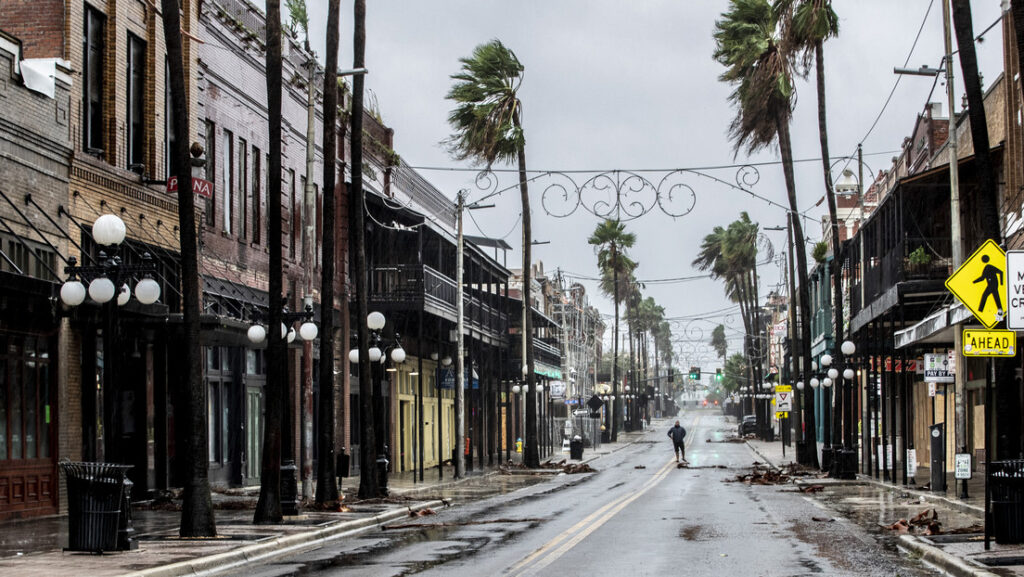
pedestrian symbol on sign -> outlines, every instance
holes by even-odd
[[[990,259],[988,255],[982,255],[981,262],[985,264],[981,274],[973,283],[985,282],[985,288],[982,294],[980,303],[978,307],[979,312],[984,312],[985,306],[990,297],[994,300],[997,308],[996,315],[999,320],[1003,319],[1004,313],[1001,300],[999,287],[1003,284],[1003,271],[995,266],[989,263]]]

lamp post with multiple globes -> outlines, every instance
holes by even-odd
[[[282,413],[282,422],[281,427],[282,439],[280,495],[282,514],[286,516],[295,516],[299,514],[298,472],[293,453],[294,444],[291,440],[293,429],[291,421],[293,412],[286,408],[292,405],[292,396],[290,390],[284,397],[286,409]],[[289,312],[286,306],[282,306],[280,333],[281,338],[289,345],[298,338],[307,342],[315,340],[319,333],[319,328],[313,321],[314,314],[312,296],[306,295],[304,299],[302,311]],[[252,345],[261,345],[267,338],[267,329],[258,320],[247,329],[247,336]],[[292,326],[301,320],[298,331]]]
[[[69,276],[60,289],[60,301],[70,309],[84,304],[87,297],[102,308],[103,359],[104,365],[102,377],[103,407],[103,436],[104,460],[111,462],[122,461],[128,457],[123,448],[120,408],[120,393],[116,378],[121,372],[120,359],[123,353],[120,343],[119,309],[128,304],[132,297],[131,282],[135,280],[134,297],[142,305],[154,304],[161,296],[160,286],[150,275],[156,271],[156,264],[152,261],[148,252],[142,254],[142,262],[135,264],[125,264],[117,253],[126,235],[126,226],[120,218],[112,214],[105,214],[95,220],[92,231],[93,240],[100,248],[96,265],[79,266],[76,257],[70,257],[65,272]]]
[[[389,450],[385,428],[386,418],[384,398],[384,376],[386,363],[389,358],[396,365],[402,364],[406,358],[406,353],[399,341],[399,335],[395,333],[395,345],[388,347],[383,345],[382,331],[386,324],[386,317],[376,310],[367,315],[367,327],[370,331],[370,346],[367,353],[370,366],[371,391],[363,387],[363,375],[360,375],[360,394],[371,394],[373,402],[372,418],[376,435],[376,458],[375,463],[378,482],[378,489],[380,497],[385,497],[389,494],[388,485]],[[359,360],[359,349],[355,348],[349,351],[349,361],[358,366]]]

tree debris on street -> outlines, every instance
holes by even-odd
[[[429,508],[423,508],[418,510],[414,510],[409,507],[409,517],[420,517],[434,515],[437,513],[435,511]]]
[[[791,482],[791,477],[780,470],[770,467],[764,466],[760,463],[755,462],[751,473],[737,475],[734,479],[725,479],[724,482],[742,482],[751,485],[768,485],[785,484]]]
[[[880,525],[883,527],[901,534],[910,534],[935,535],[942,534],[941,524],[938,519],[938,512],[934,509],[926,509],[909,520],[905,519],[900,519],[889,525]]]

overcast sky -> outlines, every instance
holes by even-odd
[[[463,187],[471,187],[471,200],[482,195],[472,184],[474,173],[443,170],[468,168],[451,159],[439,142],[449,135],[447,94],[460,57],[494,37],[516,52],[526,71],[520,95],[524,104],[528,167],[540,170],[674,169],[778,161],[776,149],[751,157],[735,154],[725,132],[734,113],[726,99],[731,89],[717,79],[723,68],[712,59],[714,22],[727,7],[726,0],[524,0],[515,2],[492,0],[369,0],[367,10],[366,83],[387,125],[395,130],[395,151],[450,197]],[[874,130],[867,135],[896,81],[893,66],[939,66],[943,52],[941,3],[930,0],[834,1],[841,22],[840,37],[826,44],[827,100],[832,158],[851,155],[863,138],[866,174],[887,167],[925,105],[932,86],[931,78],[904,76]],[[674,219],[657,210],[626,225],[639,239],[631,255],[640,263],[637,275],[642,280],[686,277],[698,274],[690,265],[704,236],[716,225],[726,225],[745,210],[764,227],[785,226],[785,211],[704,178],[693,182],[697,202],[689,215]],[[647,284],[645,291],[666,308],[668,317],[705,317],[709,319],[674,324],[682,365],[701,360],[705,371],[719,364],[710,353],[693,353],[693,340],[708,342],[713,325],[726,321],[734,350],[738,350],[740,319],[712,313],[730,306],[718,281],[704,280]],[[596,256],[586,240],[599,219],[581,210],[568,219],[549,216],[541,204],[542,187],[531,189],[534,239],[551,243],[534,247],[533,255],[549,272],[559,267],[571,277],[596,277]],[[820,155],[813,74],[796,88],[798,98],[792,130],[796,159],[817,159]],[[467,233],[506,238],[515,247],[521,246],[518,192],[512,191],[496,198],[497,208],[473,213],[481,229],[468,220]],[[799,206],[818,219],[828,211],[823,201],[821,162],[807,162],[796,165]],[[1001,25],[996,25],[977,47],[987,87],[1002,71]],[[750,189],[781,204],[787,203],[780,165],[759,166],[761,179]],[[327,1],[309,0],[312,42],[322,61]],[[352,62],[352,2],[343,0],[340,67],[349,68]],[[999,0],[972,1],[976,36],[1000,17]],[[780,282],[778,265],[763,266],[762,298]],[[595,282],[583,281],[593,302],[610,315],[612,302],[597,293]],[[785,232],[766,232],[779,252],[785,250]],[[820,224],[805,222],[806,235],[817,241],[823,235]],[[732,183],[735,168],[704,171]],[[963,92],[958,59],[955,69],[957,102]],[[522,259],[518,251],[508,254],[508,267],[517,268]],[[940,83],[931,99],[945,103],[944,86]],[[924,26],[913,54],[910,48],[923,21]],[[664,172],[646,175],[659,180]]]

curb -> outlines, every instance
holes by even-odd
[[[906,535],[900,535],[898,547],[906,552],[918,554],[927,563],[935,566],[947,573],[956,577],[999,577],[998,575],[982,568],[974,566],[965,560],[947,553],[936,547],[923,542],[918,536]]]
[[[279,535],[266,541],[256,543],[221,553],[124,574],[123,577],[175,577],[211,574],[251,563],[264,561],[288,554],[314,548],[328,541],[349,535],[389,521],[407,516],[409,512],[405,507],[361,519],[339,523],[315,530],[284,536]],[[435,500],[422,503],[407,508],[414,510],[437,507],[443,505],[443,501]]]

